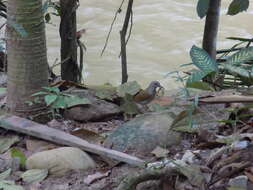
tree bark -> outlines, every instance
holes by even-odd
[[[22,114],[27,113],[34,110],[34,107],[29,106],[25,101],[32,100],[31,95],[43,87],[48,85],[48,70],[45,31],[44,16],[42,10],[42,0],[9,0],[7,3],[7,25],[6,29],[8,69],[8,85],[7,89],[8,93],[7,100],[7,105],[11,113]]]
[[[221,0],[210,0],[209,5],[209,6],[206,18],[205,25],[203,40],[203,44],[202,45],[204,50],[206,50],[211,57],[215,59],[216,57],[216,47],[218,30],[219,20],[220,10]]]
[[[123,26],[122,30],[120,31],[121,47],[121,57],[122,75],[122,84],[127,82],[128,78],[127,67],[127,63],[126,46],[126,35],[130,19],[132,12],[132,10],[133,0],[129,0],[127,9]]]
[[[60,32],[61,42],[61,76],[63,80],[67,80],[75,82],[80,82],[81,78],[81,71],[79,71],[78,63],[77,58],[77,38],[76,34],[77,30],[76,21],[76,10],[78,6],[78,1],[76,0],[60,0],[61,14]]]

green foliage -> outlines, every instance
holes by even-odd
[[[132,96],[136,94],[141,88],[141,86],[135,81],[131,81],[133,82],[128,82],[123,84],[118,87],[117,91],[120,97],[125,97],[126,94],[132,95]]]
[[[10,176],[11,172],[11,168],[9,168],[9,169],[1,173],[0,174],[0,181],[5,179]]]
[[[205,17],[207,13],[209,6],[209,0],[198,0],[197,9],[197,13],[198,15],[201,19]]]
[[[37,92],[32,95],[34,97],[36,97],[33,102],[26,102],[30,105],[34,104],[35,103],[42,103],[40,97],[42,97],[43,102],[49,107],[54,117],[55,113],[59,113],[59,110],[69,108],[80,105],[85,105],[90,104],[90,101],[86,98],[81,98],[77,96],[66,94],[61,92],[58,88],[54,87],[44,87],[43,86],[42,91]]]
[[[218,69],[216,61],[210,57],[208,53],[204,50],[200,48],[199,48],[196,46],[194,44],[190,51],[190,55],[194,65],[200,69],[200,70],[206,74],[208,74],[215,71],[218,71]]]
[[[187,88],[196,88],[197,89],[214,91],[214,90],[208,83],[200,81],[194,81],[196,82],[187,83]]]
[[[230,56],[231,57],[228,57],[225,63],[219,64],[224,68],[222,68],[226,73],[231,75],[235,77],[239,77],[243,84],[248,85],[248,86],[253,84],[253,66],[250,64],[245,64],[249,61],[253,60],[253,47],[247,47],[249,48],[244,48]]]
[[[58,16],[60,16],[60,6],[59,2],[54,2],[51,0],[46,0],[43,5],[42,10],[45,16],[44,16],[46,23],[50,23],[51,19],[51,15]]]
[[[28,184],[34,184],[38,183],[43,180],[48,176],[48,170],[46,169],[30,169],[32,170],[28,170],[21,175],[22,180]]]
[[[0,182],[0,189],[5,190],[26,190],[22,187],[23,186],[17,185],[16,186],[14,181],[2,180]]]
[[[228,10],[227,14],[230,15],[235,15],[243,11],[246,11],[248,9],[249,5],[249,0],[233,0],[228,9]]]
[[[11,150],[11,154],[12,158],[19,158],[20,164],[21,167],[24,168],[25,168],[26,157],[23,152],[16,148],[12,148]]]
[[[191,70],[186,82],[186,88],[196,88],[204,90],[211,89],[213,88],[209,87],[207,83],[200,82],[204,77],[210,74],[214,73],[219,74],[219,72],[223,72],[223,73],[231,75],[234,77],[238,77],[244,85],[249,85],[253,84],[253,68],[252,64],[246,64],[253,59],[253,47],[243,48],[239,51],[227,57],[226,62],[220,63],[218,68],[218,63],[207,54],[203,49],[194,46],[191,48],[190,55],[192,60],[192,64],[196,66],[198,69]]]
[[[187,86],[188,86],[192,83],[202,80],[202,78],[204,78],[207,74],[202,71],[196,70],[191,70],[193,71],[189,77],[187,81]]]
[[[227,63],[231,64],[232,65],[241,65],[239,64],[244,63],[248,61],[253,60],[253,47],[247,47],[249,48],[244,48],[242,49],[238,52],[234,54],[227,59]]]
[[[232,0],[232,1],[229,6],[227,13],[229,15],[235,15],[239,13],[247,10],[249,6],[249,0]],[[198,0],[196,11],[197,9],[197,13],[198,15],[201,19],[204,18],[206,16],[208,11],[209,5],[210,0]]]
[[[190,55],[192,60],[192,64],[196,66],[199,70],[192,70],[190,75],[187,81],[187,86],[188,86],[192,83],[199,81],[203,78],[209,74],[213,73],[218,71],[218,67],[216,61],[210,57],[206,51],[202,49],[197,47],[198,46],[193,45],[190,51]]]

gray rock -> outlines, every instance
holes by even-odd
[[[117,115],[121,113],[121,111],[118,105],[99,99],[92,94],[92,93],[87,90],[75,90],[70,92],[70,94],[78,95],[79,97],[83,97],[87,98],[91,101],[91,105],[80,106],[71,108],[65,111],[64,115],[68,118],[73,120],[82,121],[97,121],[110,117]]]
[[[105,141],[104,145],[111,148],[119,151],[123,151],[128,153],[132,153],[133,155],[142,156],[149,154],[152,150],[158,146],[165,147],[163,148],[168,148],[174,145],[178,145],[181,141],[180,133],[175,132],[170,130],[170,126],[173,120],[166,111],[162,113],[152,113],[141,115],[117,128]]]
[[[61,147],[63,148],[59,148],[46,151],[39,152],[34,154],[27,159],[26,164],[26,168],[29,169],[47,169],[49,170],[49,174],[57,176],[62,176],[67,172],[71,170],[87,170],[87,169],[95,167],[95,163],[86,153],[81,150],[77,148],[69,147]]]
[[[234,188],[240,190],[247,190],[248,177],[243,175],[242,176],[238,176],[229,180],[229,184],[228,182],[229,187]]]

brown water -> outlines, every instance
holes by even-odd
[[[127,47],[129,80],[136,80],[145,86],[150,80],[159,80],[167,87],[175,88],[178,85],[172,79],[164,78],[164,75],[168,72],[180,69],[180,64],[184,64],[190,62],[189,51],[193,44],[200,46],[203,33],[204,21],[198,18],[196,12],[196,1],[182,0],[147,0],[143,1],[139,0],[134,0],[134,22],[132,34]],[[102,57],[100,55],[102,49],[114,15],[122,0],[80,0],[81,6],[78,11],[78,29],[86,28],[87,32],[81,40],[87,45],[87,51],[85,55],[85,69],[83,72],[86,82],[90,84],[102,84],[106,82],[114,84],[119,84],[121,80],[121,73],[120,60],[118,57],[120,50],[119,32],[122,26],[125,10],[124,6],[123,12],[119,15],[111,34],[107,49]],[[253,23],[251,19],[253,18],[253,2],[248,11],[232,17],[226,15],[226,9],[230,1],[226,1],[222,6],[222,15],[220,25],[218,43],[218,48],[230,47],[234,42],[224,39],[229,36],[252,37]],[[51,64],[59,57],[59,47],[60,41],[58,33],[58,26],[48,25],[47,26],[47,34],[48,52],[49,60]],[[57,25],[59,19],[55,18],[53,23]]]

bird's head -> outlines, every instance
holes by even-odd
[[[155,88],[157,88],[160,87],[158,88],[162,87],[160,83],[157,81],[153,81],[150,83],[150,87],[151,86]]]
[[[163,88],[159,82],[157,81],[152,81],[149,86],[148,88],[149,90],[148,91],[153,93],[157,91],[155,90],[158,88]]]

